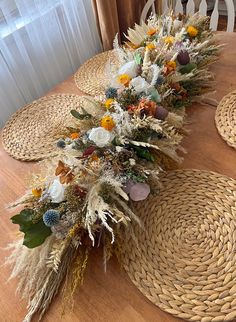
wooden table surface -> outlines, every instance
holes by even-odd
[[[176,322],[181,320],[163,312],[143,296],[130,281],[126,274],[120,268],[114,257],[108,264],[107,272],[104,274],[101,250],[95,249],[88,268],[84,284],[77,293],[75,297],[75,307],[73,312],[68,312],[61,317],[60,296],[54,301],[48,313],[42,321],[47,322],[58,321],[73,322],[89,322],[93,321],[108,322]],[[214,123],[215,107],[195,105],[188,109],[188,127],[191,131],[185,139],[183,145],[188,151],[181,168],[192,168],[210,170],[224,174],[236,179],[236,151],[228,146],[218,135]],[[0,247],[4,248],[7,244],[15,239],[19,227],[10,223],[9,218],[14,212],[6,210],[5,206],[23,194],[26,188],[25,181],[26,176],[33,170],[35,164],[16,161],[6,154],[0,145],[0,158],[1,162],[0,173],[0,212],[1,216],[0,233]],[[219,37],[221,42],[227,44],[223,50],[220,61],[210,68],[216,75],[216,92],[215,97],[219,100],[226,94],[236,88],[236,33],[221,33]],[[26,303],[20,300],[19,296],[15,295],[16,281],[11,281],[6,284],[10,272],[9,267],[3,266],[0,271],[0,322],[17,322],[22,320],[26,311]],[[76,87],[72,76],[49,93],[81,93]],[[9,252],[1,249],[0,260],[2,263]]]

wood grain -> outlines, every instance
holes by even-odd
[[[75,296],[75,308],[73,312],[68,312],[61,317],[60,296],[55,300],[43,321],[88,322],[94,321],[105,322],[176,322],[181,320],[163,312],[146,299],[132,284],[125,273],[121,270],[115,258],[108,263],[107,272],[104,272],[102,255],[101,250],[94,249],[86,275],[84,284]],[[193,168],[211,170],[227,175],[236,179],[236,151],[228,146],[219,136],[214,124],[215,107],[195,105],[188,109],[187,128],[191,131],[184,141],[183,145],[188,152],[181,168]],[[0,233],[0,247],[4,248],[7,244],[15,239],[18,231],[17,226],[11,224],[9,218],[15,212],[4,209],[6,205],[22,195],[25,191],[27,175],[31,173],[36,166],[32,163],[23,163],[15,160],[8,156],[0,145],[0,157],[1,161],[0,176],[0,212],[1,216]],[[212,70],[216,75],[216,92],[214,96],[219,100],[226,94],[236,88],[236,34],[230,33],[222,33],[219,37],[221,42],[228,44],[224,48],[219,62],[212,66]],[[9,267],[2,266],[0,273],[0,322],[17,322],[22,320],[26,311],[26,303],[20,300],[18,294],[15,297],[16,281],[11,281],[6,284],[10,271]],[[72,76],[69,79],[59,85],[49,93],[81,93],[74,84]],[[3,263],[8,251],[2,250],[0,254],[0,261]]]

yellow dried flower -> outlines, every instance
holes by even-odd
[[[187,33],[188,33],[190,37],[194,37],[197,36],[198,32],[198,29],[192,26],[189,26],[187,29]]]
[[[34,188],[33,187],[32,192],[33,196],[39,198],[41,197],[42,193],[42,189]]]
[[[146,49],[147,49],[151,50],[156,48],[154,44],[153,43],[149,43],[146,47]]]
[[[129,84],[131,80],[131,77],[127,74],[122,74],[118,76],[118,82],[123,85],[127,87]]]
[[[109,116],[104,116],[101,120],[101,127],[102,127],[107,130],[109,131],[113,131],[111,130],[115,127],[115,123],[112,117],[108,115]]]
[[[172,36],[167,36],[164,38],[164,42],[168,45],[173,45],[175,38]]]
[[[113,103],[114,101],[114,99],[112,98],[108,98],[105,102],[104,104],[107,109],[109,109]]]

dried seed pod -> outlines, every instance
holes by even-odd
[[[180,65],[185,65],[189,63],[190,62],[190,58],[189,54],[187,50],[182,50],[178,53],[177,57],[177,61],[178,61]]]

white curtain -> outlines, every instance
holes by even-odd
[[[13,112],[23,105],[41,96],[55,85],[65,79],[70,75],[75,72],[82,63],[89,58],[102,50],[93,10],[91,0],[0,0],[0,128]]]

